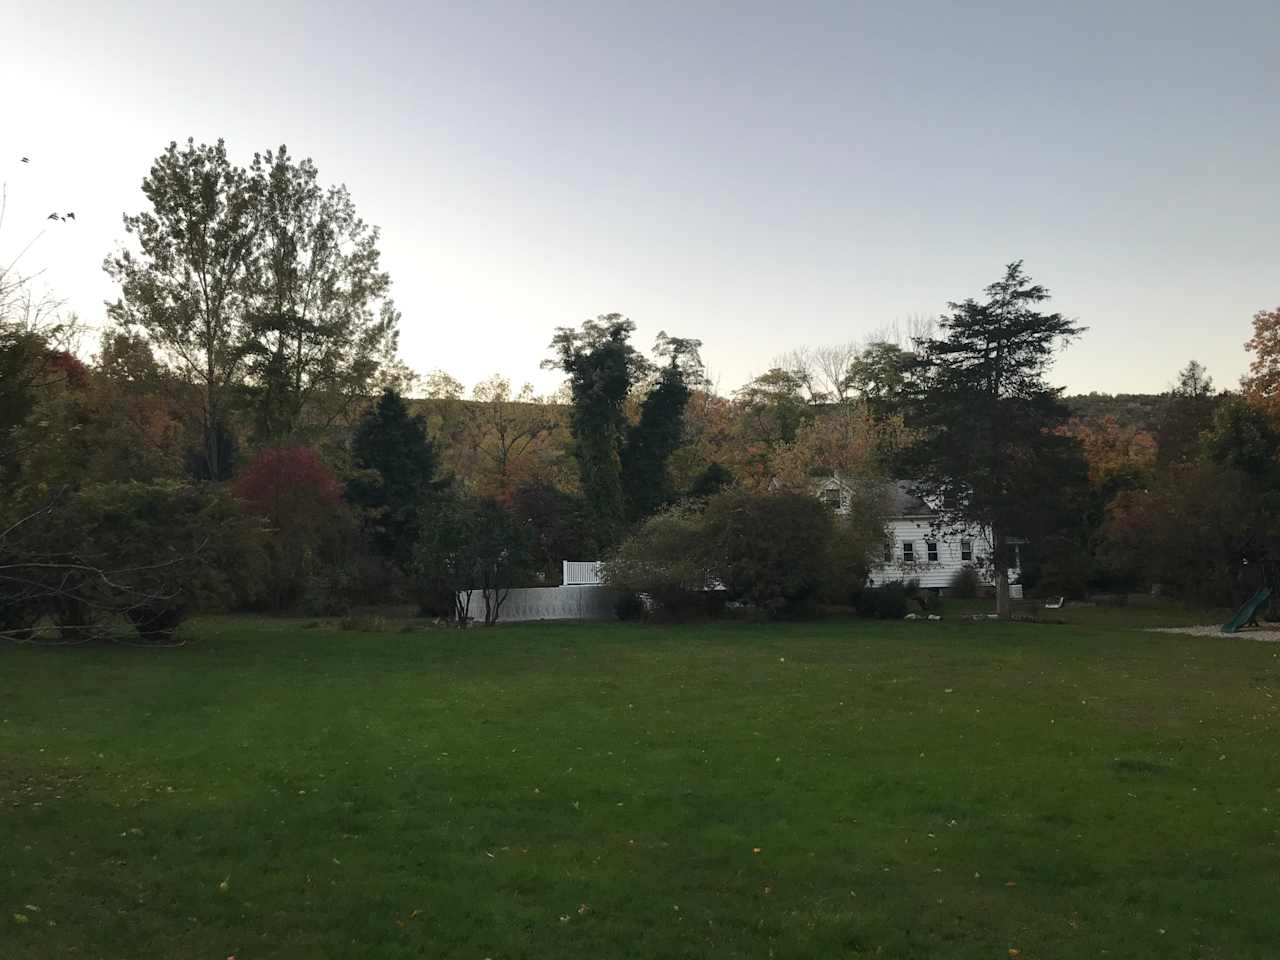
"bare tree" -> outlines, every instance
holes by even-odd
[[[810,403],[843,403],[850,399],[849,372],[851,366],[859,357],[864,345],[857,341],[846,341],[825,346],[797,348],[774,359],[772,366],[793,374],[803,386],[803,391]]]
[[[917,342],[931,339],[934,335],[936,324],[935,318],[927,314],[910,314],[903,318],[895,320],[873,331],[862,342],[859,349],[864,349],[868,346],[879,343],[888,343],[907,351],[914,351]]]
[[[79,327],[74,315],[64,318],[61,312],[64,302],[39,284],[40,272],[28,273],[19,268],[21,261],[43,234],[41,229],[13,255],[0,260],[0,481],[15,476],[26,451],[17,431],[32,413],[39,393],[67,378],[67,366],[54,363],[59,354],[73,352]],[[0,187],[0,237],[3,237],[7,208],[7,187]]]
[[[473,402],[466,407],[468,440],[471,450],[491,468],[495,476],[496,491],[500,497],[509,493],[514,465],[531,452],[540,440],[555,432],[561,426],[546,401],[535,395],[532,385],[526,384],[514,395],[510,381],[498,374],[476,385],[473,391]]]
[[[771,363],[771,370],[783,371],[793,377],[801,389],[802,396],[811,404],[827,403],[831,395],[824,387],[822,372],[814,348],[808,347],[799,347],[775,357]]]

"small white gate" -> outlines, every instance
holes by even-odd
[[[601,584],[600,571],[600,565],[598,561],[572,561],[564,560],[562,564],[562,585],[567,586],[592,586]]]

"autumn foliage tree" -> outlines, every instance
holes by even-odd
[[[515,392],[509,379],[496,375],[474,387],[472,402],[463,406],[463,435],[460,440],[470,457],[469,467],[478,493],[509,501],[516,488],[537,481],[539,470],[539,459],[552,435],[561,428],[561,421],[551,404],[535,394],[532,385],[527,384]]]
[[[298,445],[262,449],[232,484],[233,494],[267,522],[270,569],[267,583],[268,600],[273,608],[282,609],[296,603],[305,587],[307,578],[332,559],[325,549],[334,534],[345,525],[340,517],[342,488],[334,474],[310,448]]]
[[[1241,387],[1249,401],[1265,409],[1275,420],[1280,421],[1280,306],[1273,310],[1260,310],[1253,318],[1253,335],[1245,344],[1245,348],[1253,355],[1250,362],[1249,373],[1241,380]]]
[[[1156,461],[1156,440],[1150,432],[1130,424],[1122,424],[1113,416],[1105,416],[1097,420],[1073,419],[1059,431],[1075,438],[1078,442],[1087,467],[1090,485],[1108,496],[1121,489],[1137,486],[1148,476]]]

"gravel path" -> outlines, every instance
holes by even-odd
[[[1231,638],[1250,639],[1263,642],[1280,642],[1280,629],[1254,628],[1245,628],[1235,634],[1222,634],[1220,625],[1207,625],[1203,626],[1159,628],[1153,628],[1149,632],[1171,633],[1201,636],[1219,636],[1225,638]]]

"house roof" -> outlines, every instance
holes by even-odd
[[[887,485],[887,509],[889,517],[912,517],[931,516],[937,513],[928,504],[911,492],[912,482],[905,480],[894,480]],[[823,479],[820,483],[823,488],[829,487],[833,482],[851,491],[854,485],[846,477],[837,475]]]
[[[936,512],[922,500],[911,492],[911,481],[897,480],[891,483],[889,511],[891,516],[919,516],[932,515]]]

